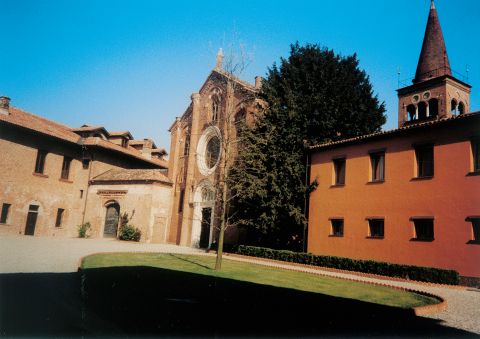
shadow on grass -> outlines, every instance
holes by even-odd
[[[171,253],[168,255],[170,256],[178,260],[179,260],[194,264],[200,267],[205,268],[209,270],[211,270],[213,269],[209,266],[205,265],[193,260],[191,260],[184,256],[179,256],[175,254]]]
[[[338,336],[376,335],[385,336],[434,335],[447,336],[472,335],[471,333],[444,327],[434,320],[414,316],[411,311],[347,299],[226,279],[151,267],[113,267],[83,270],[79,273],[63,274],[0,274],[0,336],[71,336],[168,335],[191,336],[260,336],[264,335],[273,336],[329,335]]]

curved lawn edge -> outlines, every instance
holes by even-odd
[[[419,290],[404,287],[396,286],[385,283],[366,281],[359,279],[337,276],[333,276],[320,272],[323,268],[316,266],[286,262],[263,258],[252,257],[228,253],[224,253],[226,260],[236,261],[233,257],[238,257],[246,261],[251,264],[266,267],[272,267],[281,270],[299,272],[347,281],[394,289],[426,296],[437,300],[438,303],[414,307],[408,308],[417,316],[427,315],[437,313],[446,310],[448,306],[447,300],[440,296],[435,294]],[[200,253],[192,254],[188,253],[162,252],[125,251],[114,251],[110,252],[101,252],[91,253],[80,258],[78,264],[78,272],[83,271],[82,264],[87,257],[98,255],[119,254],[179,254],[193,256],[207,256],[211,257],[216,255],[213,253]],[[360,276],[367,276],[359,272],[345,271],[333,269],[333,271],[342,271],[342,273],[359,273]],[[314,272],[301,270],[300,267],[310,268],[314,269]],[[282,266],[277,266],[274,264],[280,264],[292,267],[287,268]],[[266,265],[267,261],[274,265]],[[402,281],[415,282],[406,280],[402,279]],[[386,280],[387,277],[380,276]],[[424,284],[432,285],[430,282]]]
[[[404,278],[381,275],[356,271],[346,270],[328,267],[313,265],[291,262],[284,261],[266,258],[243,255],[235,253],[222,253],[226,257],[235,257],[268,262],[291,265],[292,266],[302,267],[332,272],[336,272],[364,277],[373,278],[381,280],[401,282],[412,283],[432,287],[436,287],[447,288],[457,290],[467,290],[469,286],[457,285],[443,284],[410,279],[404,279]]]
[[[423,291],[404,287],[396,286],[386,283],[374,282],[366,281],[359,279],[336,276],[334,278],[355,282],[359,282],[376,286],[381,286],[418,294],[433,298],[439,301],[438,303],[410,308],[416,316],[421,316],[441,312],[447,309],[448,305],[447,300],[438,295]],[[286,262],[270,259],[253,257],[228,253],[225,257],[237,257],[249,260],[250,263],[265,266],[270,266],[260,263],[263,262],[269,262],[273,264],[280,264],[290,266],[293,268],[287,268],[279,266],[272,266],[281,269],[293,271],[299,271],[310,274],[328,277],[332,277],[333,276],[320,272],[324,267],[294,263]],[[385,280],[389,278],[385,276],[379,276],[371,274],[367,274],[359,272],[334,269],[327,269],[328,271],[359,275],[364,277],[373,276],[374,278],[381,277]],[[299,270],[300,267],[311,268],[316,272]],[[431,285],[450,286],[452,285],[444,285],[422,282],[426,285]],[[401,281],[418,283],[416,281],[410,281],[403,279],[398,279]]]

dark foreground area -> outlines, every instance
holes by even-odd
[[[195,336],[362,336],[368,335],[383,336],[474,336],[471,333],[441,326],[437,321],[415,316],[412,311],[324,295],[170,270],[147,267],[111,267],[113,268],[88,269],[78,273],[58,273],[0,274],[0,336],[139,336],[162,335]]]

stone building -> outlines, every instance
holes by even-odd
[[[191,103],[182,116],[176,119],[170,128],[171,142],[169,165],[169,177],[173,184],[172,193],[172,215],[169,231],[168,242],[182,245],[205,248],[215,241],[219,222],[218,217],[218,203],[215,205],[218,184],[222,174],[221,164],[225,155],[225,144],[234,145],[237,138],[237,128],[241,121],[251,124],[257,102],[256,95],[261,83],[261,77],[256,77],[255,85],[251,85],[233,76],[222,68],[223,57],[221,49],[217,56],[216,65],[198,92],[191,95]],[[236,228],[229,228],[226,233],[225,242],[236,242],[242,236],[240,230]],[[235,154],[235,146],[231,146],[229,162]]]
[[[0,203],[2,208],[0,218],[0,233],[55,236],[77,236],[77,226],[85,222],[90,222],[92,226],[92,236],[115,237],[117,233],[119,214],[126,212],[133,216],[131,222],[142,231],[142,241],[161,241],[165,239],[165,230],[169,220],[171,183],[167,176],[167,162],[164,158],[166,151],[157,148],[152,140],[134,140],[129,132],[109,132],[103,127],[85,125],[79,128],[71,128],[10,106],[10,98],[0,96],[0,152],[1,156]]]
[[[432,1],[422,49],[415,77],[412,85],[399,89],[398,129],[358,137],[314,146],[311,150],[311,178],[318,180],[319,185],[310,197],[308,244],[308,251],[317,254],[434,267],[457,270],[465,281],[480,281],[480,207],[479,203],[480,181],[480,112],[469,112],[470,86],[452,75],[444,41],[435,7]]]

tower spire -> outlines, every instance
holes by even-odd
[[[442,32],[435,5],[433,0],[431,0],[430,10],[421,51],[418,63],[415,77],[413,83],[421,82],[433,78],[439,77],[445,75],[451,75],[451,71],[446,48]]]

